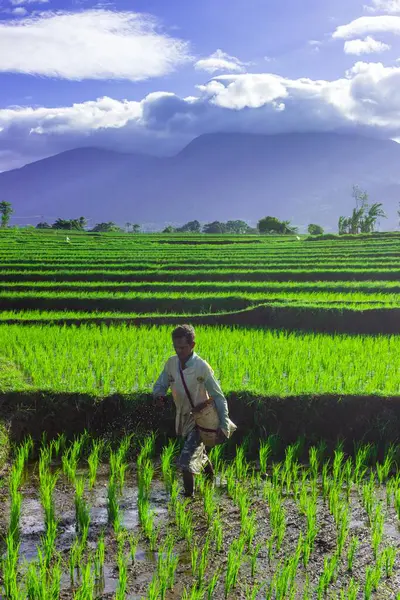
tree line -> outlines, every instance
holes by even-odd
[[[280,220],[273,216],[266,216],[259,220],[256,227],[252,227],[242,220],[230,220],[226,222],[215,221],[201,225],[198,220],[189,221],[180,227],[167,226],[162,232],[166,234],[181,233],[232,234],[236,235],[245,234],[271,234],[296,235],[299,229],[286,220]],[[352,195],[355,201],[355,206],[350,216],[339,216],[338,231],[339,235],[349,234],[374,233],[378,219],[387,217],[382,203],[369,203],[368,193],[357,186],[353,186]],[[82,216],[76,219],[63,219],[59,218],[53,223],[41,222],[36,225],[36,229],[50,229],[72,231],[109,232],[124,232],[136,234],[141,232],[141,226],[136,223],[126,222],[124,229],[112,221],[99,223],[89,230],[87,218]],[[0,226],[3,228],[8,226],[13,210],[11,202],[3,201],[0,205]],[[325,232],[320,225],[311,223],[306,230],[311,236],[321,235]],[[399,204],[398,216],[400,220],[400,202]]]

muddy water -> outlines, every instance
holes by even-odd
[[[134,565],[128,562],[128,600],[139,600],[145,596],[156,567],[157,552],[151,552],[142,535],[138,520],[137,501],[136,471],[132,466],[127,473],[125,486],[120,501],[123,526],[141,537]],[[301,515],[293,499],[289,496],[285,498],[286,530],[282,549],[269,564],[266,545],[271,533],[269,521],[269,508],[260,493],[253,493],[251,509],[256,511],[258,529],[254,544],[262,543],[257,565],[256,581],[269,583],[281,560],[294,552],[300,532],[305,532],[305,518]],[[97,582],[97,597],[108,599],[114,597],[118,582],[118,572],[116,564],[116,544],[114,536],[107,524],[107,496],[108,466],[101,465],[95,488],[85,494],[91,509],[91,519],[88,544],[90,549],[94,550],[101,531],[106,530],[106,559],[102,581]],[[36,559],[40,536],[44,534],[44,517],[39,498],[37,466],[30,469],[22,490],[23,496],[21,520],[21,575],[25,570],[24,561],[29,562]],[[74,491],[72,486],[61,476],[55,490],[54,498],[59,528],[57,547],[62,556],[65,569],[62,579],[62,599],[71,600],[75,588],[71,583],[68,568],[68,554],[76,535],[75,524]],[[368,517],[356,493],[351,496],[350,537],[356,535],[361,543],[355,556],[353,577],[362,584],[358,599],[363,599],[362,588],[367,566],[374,564],[371,548],[371,535]],[[324,502],[320,498],[318,506],[318,533],[308,569],[311,585],[314,590],[322,571],[325,557],[332,555],[336,547],[336,528],[333,518]],[[214,551],[210,552],[206,580],[210,578],[217,568],[226,568],[227,550],[231,542],[240,536],[240,512],[227,495],[224,482],[217,481],[216,489],[221,515],[224,525],[224,550],[219,554]],[[378,496],[384,506],[385,515],[384,540],[382,546],[391,545],[396,547],[399,551],[393,577],[387,580],[383,578],[378,591],[371,597],[378,600],[395,599],[400,589],[400,535],[399,520],[393,507],[387,508],[385,492],[383,487]],[[156,477],[152,483],[150,501],[156,515],[156,524],[160,529],[160,539],[164,540],[169,530],[178,533],[167,510],[168,496],[161,481]],[[185,587],[190,588],[193,583],[190,565],[190,554],[184,541],[178,539],[175,548],[180,557],[174,592],[168,592],[167,600],[179,600]],[[195,536],[200,543],[204,541],[207,531],[202,499],[198,496],[189,506],[194,518]],[[254,584],[248,559],[241,566],[238,588],[230,594],[229,598],[246,599],[245,588]],[[346,554],[345,550],[338,578],[330,587],[330,593],[336,593],[347,585],[351,576],[346,569]],[[8,506],[3,495],[1,501],[0,534],[7,528]],[[305,572],[301,566],[297,580],[297,598],[301,598],[305,580]],[[224,598],[224,583],[222,575],[213,597],[217,599]],[[265,587],[256,598],[265,599]],[[77,474],[86,475],[86,471],[82,468]]]

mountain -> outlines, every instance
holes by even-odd
[[[400,198],[400,143],[360,136],[329,133],[283,134],[270,136],[235,133],[202,134],[174,157],[159,158],[137,154],[126,154],[95,148],[78,148],[0,174],[0,199],[12,202],[16,216],[44,215],[44,220],[51,221],[58,217],[75,218],[82,215],[91,219],[91,223],[111,220],[123,224],[127,222],[172,222],[181,223],[194,219],[201,221],[243,219],[254,223],[260,218],[268,214],[287,219],[302,227],[311,222],[319,223],[328,229],[336,229],[339,215],[349,215],[354,204],[351,194],[353,183],[369,191],[371,201],[382,202],[389,218],[382,221],[382,226],[387,229],[396,227],[398,202]],[[42,219],[37,218],[30,221],[33,225]]]

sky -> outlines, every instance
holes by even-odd
[[[89,0],[0,0],[0,171],[8,170],[62,151],[84,146],[96,146],[120,151],[167,155],[175,154],[194,138],[204,133],[229,131],[272,134],[299,131],[334,131],[400,139],[400,0],[270,0],[119,0],[94,3]]]

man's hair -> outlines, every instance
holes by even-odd
[[[172,333],[172,338],[174,339],[178,338],[182,338],[184,337],[189,344],[193,343],[195,340],[195,332],[194,327],[188,324],[184,324],[175,328]]]

